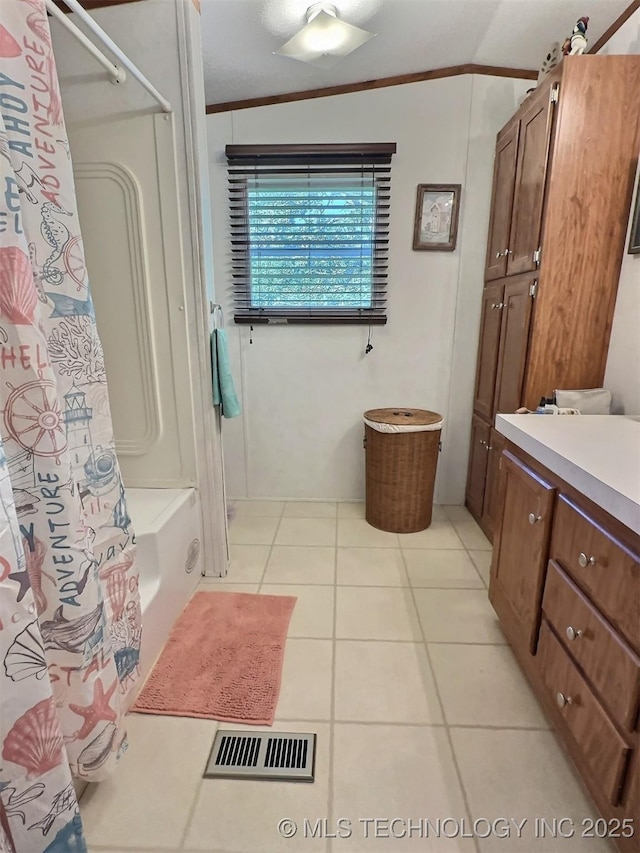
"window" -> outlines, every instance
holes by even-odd
[[[385,323],[391,157],[397,147],[393,143],[320,145],[228,145],[226,151],[229,173],[232,266],[236,322],[253,323],[266,322]]]

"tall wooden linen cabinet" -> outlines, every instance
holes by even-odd
[[[542,396],[550,396],[555,389],[602,387],[604,372],[640,144],[640,56],[568,56],[530,95],[498,135],[485,272],[466,495],[466,506],[491,539],[500,502],[497,468],[504,442],[493,426],[496,413],[512,413],[522,406],[534,409]]]

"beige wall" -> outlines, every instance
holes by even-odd
[[[415,406],[442,412],[446,420],[436,496],[438,502],[463,502],[495,140],[497,131],[511,115],[531,82],[484,76],[463,76],[452,78],[213,115],[207,117],[213,210],[215,264],[219,298],[224,304],[235,372],[243,397],[244,418],[222,424],[229,494],[238,497],[363,498],[362,412],[370,407]],[[368,329],[360,326],[255,326],[250,344],[250,329],[233,324],[229,274],[229,244],[224,147],[227,143],[351,142],[391,141],[399,146],[392,165],[392,183],[388,325],[374,328],[372,353],[364,355]],[[419,183],[459,183],[463,185],[458,245],[454,252],[418,252],[411,250],[416,190]]]
[[[615,413],[640,414],[640,254],[627,254],[628,234],[622,265],[606,370],[604,384],[613,394],[613,405]],[[638,10],[602,49],[601,54],[640,54],[640,10]],[[640,175],[639,169],[635,185],[637,194]],[[630,214],[629,231],[632,226]],[[632,203],[631,211],[635,210]]]

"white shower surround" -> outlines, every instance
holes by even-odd
[[[141,652],[139,689],[166,641],[171,627],[187,603],[200,579],[202,568],[201,508],[198,493],[195,489],[137,489],[127,489],[127,503],[136,537],[141,603],[143,618],[143,632]]]

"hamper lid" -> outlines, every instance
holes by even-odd
[[[411,408],[381,408],[364,411],[364,416],[365,420],[377,423],[394,425],[411,426],[417,427],[434,425],[442,421],[442,417],[440,414],[427,410]]]

